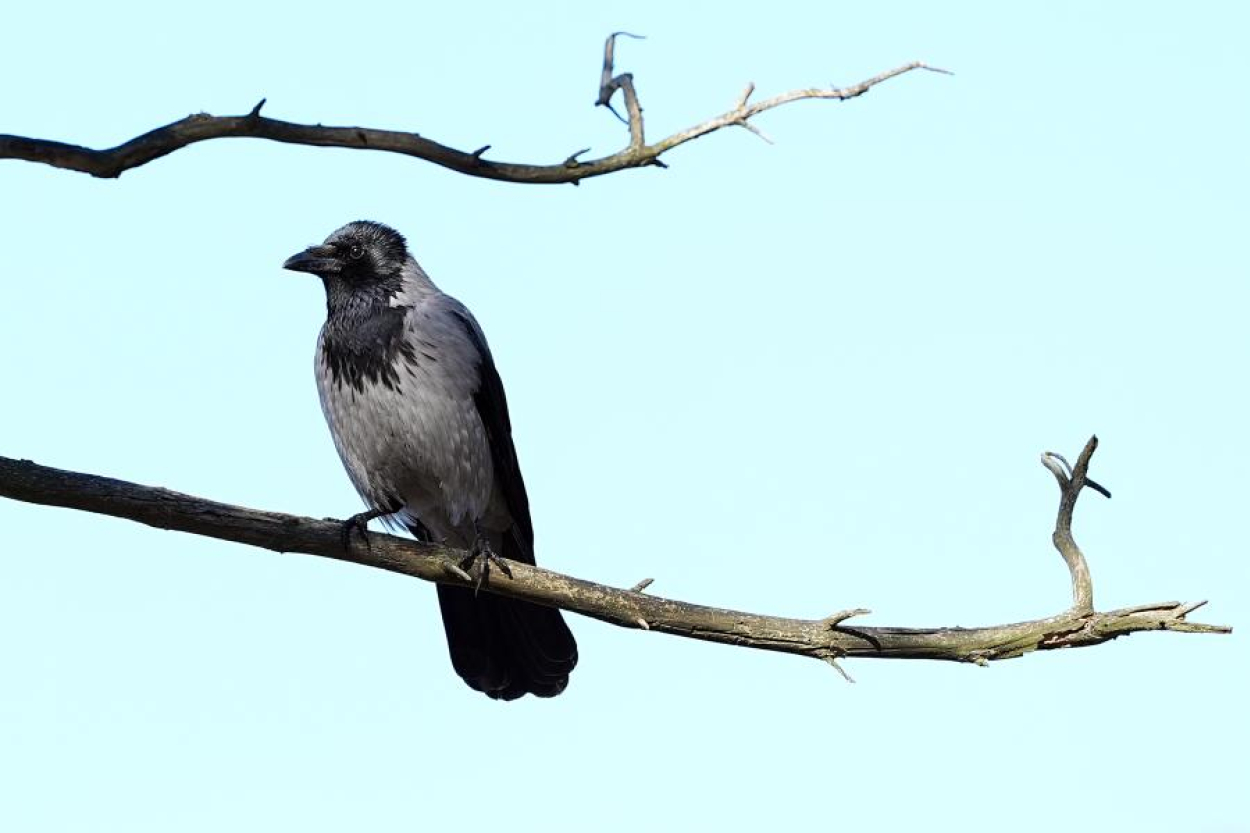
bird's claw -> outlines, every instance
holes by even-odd
[[[375,508],[354,515],[344,521],[341,531],[341,538],[344,549],[348,556],[352,555],[351,538],[353,529],[358,531],[366,547],[366,552],[371,552],[371,544],[368,534],[367,523],[372,520],[395,514],[402,508],[402,504],[396,501],[388,508]],[[424,526],[417,522],[421,529],[425,530]]]
[[[492,564],[511,580],[512,573],[506,562],[494,552],[487,537],[479,532],[468,555],[459,562],[459,567],[467,572],[471,572],[474,564],[480,560],[480,565],[474,590],[475,594],[479,592],[481,587],[487,578]]]
[[[357,531],[364,543],[367,551],[372,551],[367,528],[368,521],[377,516],[372,512],[363,512],[352,516],[342,523],[341,538],[344,550],[350,555],[352,551],[352,532]]]

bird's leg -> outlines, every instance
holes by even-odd
[[[506,562],[493,551],[487,535],[481,527],[479,522],[474,520],[475,538],[468,555],[459,564],[460,568],[468,571],[480,557],[481,563],[475,588],[475,595],[479,590],[488,575],[492,563],[509,578],[512,578],[512,573]]]
[[[406,524],[410,532],[417,541],[424,543],[434,543],[434,537],[426,525],[419,519],[414,519]]]
[[[344,549],[350,556],[352,550],[351,539],[353,530],[358,531],[365,544],[367,552],[371,549],[368,535],[367,524],[371,520],[398,512],[398,508],[388,509],[375,508],[352,516],[343,523],[341,530],[341,536]]]

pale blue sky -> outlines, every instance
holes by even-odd
[[[1093,431],[1104,441],[1093,470],[1116,499],[1085,498],[1076,519],[1101,607],[1210,597],[1203,619],[1243,627],[1250,600],[1245,523],[1247,442],[1247,16],[1239,3],[834,4],[394,4],[299,3],[6,8],[0,43],[0,131],[107,146],[191,112],[244,113],[263,95],[272,117],[406,129],[508,160],[547,162],[589,145],[604,153],[625,142],[625,129],[593,102],[603,35],[620,27],[649,35],[621,46],[622,67],[635,73],[653,137],[721,112],[750,80],[766,95],[802,85],[847,84],[915,58],[959,73],[906,75],[852,103],[800,103],[759,120],[776,145],[733,130],[674,152],[670,169],[628,172],[568,188],[478,182],[408,158],[233,140],[199,145],[110,181],[18,162],[0,162],[2,453],[270,509],[340,518],[359,509],[317,407],[310,359],[324,304],[317,281],[279,269],[283,258],[349,220],[370,217],[401,228],[435,281],[473,307],[488,333],[508,390],[543,565],[620,586],[654,575],[660,595],[804,618],[865,605],[875,625],[976,625],[1047,615],[1068,604],[1068,575],[1048,542],[1058,492],[1036,457],[1044,448],[1074,454]],[[583,659],[564,697],[502,705],[473,694],[450,671],[431,588],[411,579],[306,557],[286,557],[89,515],[0,501],[5,540],[0,567],[0,829],[30,831],[633,830],[1250,831],[1246,639],[1161,634],[981,667],[849,661],[856,686],[815,662],[627,631],[574,617]]]

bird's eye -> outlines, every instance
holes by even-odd
[[[362,245],[358,244],[353,244],[349,249],[348,254],[351,259],[358,260],[364,256],[364,249]]]

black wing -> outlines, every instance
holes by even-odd
[[[479,369],[480,385],[474,396],[476,409],[487,434],[494,471],[496,487],[501,491],[513,523],[510,534],[505,536],[503,557],[534,564],[533,546],[534,537],[527,494],[512,438],[510,421],[505,392],[491,353],[480,328],[469,314],[457,311],[456,314],[481,358]]]
[[[577,644],[558,610],[485,592],[477,595],[472,588],[440,585],[437,589],[451,660],[455,670],[469,686],[495,699],[513,700],[529,692],[543,698],[555,696],[563,691],[577,662]]]
[[[577,661],[576,642],[558,610],[487,593],[479,595],[469,588],[439,585],[438,595],[453,667],[469,685],[493,698],[511,700],[530,692],[542,698],[561,694]],[[488,436],[496,488],[500,490],[512,520],[512,527],[502,537],[500,556],[533,564],[533,535],[528,499],[513,443],[505,393],[485,338],[472,316],[463,311],[455,311],[480,357],[480,385],[474,396],[476,410]]]

